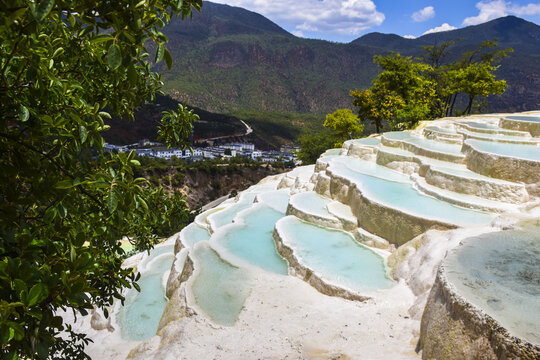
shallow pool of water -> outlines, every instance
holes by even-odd
[[[284,214],[286,212],[290,196],[289,193],[289,189],[281,189],[283,190],[278,190],[265,192],[258,195],[257,198],[259,202],[266,204],[276,210]]]
[[[424,194],[415,189],[410,181],[405,175],[395,172],[390,173],[385,170],[380,169],[373,165],[366,167],[362,166],[352,170],[353,166],[344,166],[338,163],[332,163],[331,170],[337,174],[350,179],[356,183],[368,197],[377,201],[389,207],[402,210],[407,213],[419,216],[459,225],[476,224],[487,224],[493,219],[493,215],[484,212],[458,207],[430,196]],[[375,171],[369,171],[370,168]]]
[[[208,230],[200,226],[195,223],[191,223],[182,230],[180,234],[180,237],[185,247],[191,248],[197,243],[201,241],[207,240],[210,238],[210,234]]]
[[[383,134],[384,137],[391,140],[396,140],[412,144],[424,149],[442,153],[446,153],[454,155],[461,155],[461,145],[451,144],[428,139],[421,137],[414,136],[409,133],[405,132],[388,132]]]
[[[214,234],[211,241],[215,242],[224,247],[226,251],[252,264],[270,272],[286,275],[288,272],[288,266],[285,260],[277,253],[272,236],[275,223],[285,215],[263,204],[258,204],[248,211],[241,214],[238,224],[233,224],[223,228],[222,230]]]
[[[381,137],[379,136],[377,137],[369,137],[353,140],[354,143],[357,144],[373,146],[379,145],[381,141]]]
[[[381,257],[366,247],[360,244],[347,232],[319,227],[302,221],[293,216],[289,216],[280,221],[279,226],[283,233],[285,243],[292,247],[297,258],[306,266],[311,269],[322,278],[336,285],[356,291],[367,291],[390,288],[395,283],[388,277],[384,261]]]
[[[194,247],[193,255],[195,264],[197,271],[191,285],[191,289],[196,305],[212,320],[219,325],[232,326],[236,321],[250,292],[250,278],[246,270],[233,266],[224,260],[205,242],[201,242]]]
[[[310,191],[294,195],[291,199],[292,204],[301,211],[321,217],[326,218],[332,217],[327,208],[327,206],[332,200],[327,198],[320,195],[315,192]]]
[[[222,226],[232,223],[233,220],[237,213],[248,208],[254,204],[252,202],[255,196],[254,194],[251,202],[249,202],[246,199],[245,202],[241,202],[233,204],[226,208],[218,212],[212,214],[208,216],[207,220],[212,226],[213,230],[215,230]]]
[[[138,292],[134,289],[128,290],[126,297],[125,306],[121,307],[118,314],[118,320],[122,337],[127,340],[142,341],[150,338],[156,333],[162,314],[167,302],[163,285],[163,275],[170,269],[174,259],[174,255],[171,247],[162,247],[154,250],[158,250],[158,254],[150,252],[152,257],[146,264],[145,270],[138,282],[142,292]]]
[[[513,334],[538,345],[540,342],[540,227],[536,227],[526,231],[514,230],[491,233],[464,240],[463,245],[450,253],[444,263],[449,281],[456,286],[459,293],[472,303],[483,310],[499,322]]]
[[[505,119],[521,121],[530,122],[540,122],[540,117],[536,116],[506,116]]]
[[[527,145],[502,143],[498,143],[473,139],[469,139],[465,142],[472,146],[476,149],[483,152],[487,152],[503,156],[535,161],[540,161],[540,146],[536,145]]]

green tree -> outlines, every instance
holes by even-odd
[[[132,118],[134,108],[152,98],[161,85],[160,76],[152,72],[150,60],[156,63],[164,60],[170,68],[172,59],[165,46],[167,38],[159,29],[174,16],[189,17],[193,8],[200,10],[203,0],[94,1],[0,0],[0,130],[0,319],[1,359],[86,359],[83,346],[90,340],[84,335],[76,333],[58,314],[58,310],[72,310],[83,315],[94,306],[105,310],[116,299],[123,301],[122,290],[127,287],[136,286],[137,275],[130,269],[121,269],[124,253],[117,240],[128,237],[138,249],[149,249],[157,240],[156,232],[163,234],[173,231],[186,222],[189,214],[183,198],[164,194],[163,189],[151,187],[145,179],[134,177],[134,168],[139,165],[133,154],[104,154],[102,132],[108,129],[103,120],[113,114]],[[165,124],[161,132],[170,145],[182,135],[183,129]],[[171,117],[186,125],[195,119],[171,112]],[[150,41],[154,43],[152,57],[147,50]]]
[[[500,66],[499,63],[514,50],[510,48],[504,49],[498,49],[496,41],[490,41],[488,40],[481,43],[475,50],[464,52],[460,60],[455,63],[454,79],[457,84],[456,88],[456,92],[465,94],[468,98],[466,107],[463,113],[470,114],[473,108],[474,101],[482,96],[485,100],[490,94],[502,94],[506,89],[507,85],[504,80],[496,80],[494,73]],[[450,112],[454,111],[452,106]]]
[[[505,80],[496,80],[494,73],[499,67],[498,63],[507,56],[512,49],[496,49],[496,41],[485,41],[474,50],[464,52],[458,60],[451,62],[445,62],[455,41],[451,41],[424,47],[420,58],[403,57],[398,53],[390,53],[386,56],[374,55],[374,61],[382,70],[374,80],[371,88],[363,91],[355,90],[350,93],[353,98],[353,105],[358,107],[358,115],[362,121],[372,121],[379,132],[385,120],[392,130],[401,130],[414,127],[418,121],[431,119],[443,116],[452,116],[457,99],[460,94],[467,96],[467,105],[463,112],[468,114],[472,111],[475,99],[495,94],[502,94],[506,88]]]
[[[359,136],[363,131],[364,125],[359,123],[359,118],[355,115],[354,115],[350,109],[338,109],[334,113],[326,115],[326,119],[323,126],[334,131],[335,135],[334,135],[339,141],[334,145],[337,147],[342,147],[343,140],[352,139]]]
[[[328,149],[333,148],[334,144],[334,138],[331,133],[325,131],[317,133],[305,133],[299,137],[300,145],[300,149],[297,154],[297,158],[302,161],[302,165],[306,165],[315,163],[321,154],[325,152]]]
[[[374,86],[373,88],[360,91],[357,89],[349,93],[353,98],[353,105],[358,107],[358,115],[362,122],[371,121],[376,127],[377,133],[380,133],[383,127],[383,120],[394,119],[397,110],[404,106],[404,100],[400,97],[386,89],[382,87]]]

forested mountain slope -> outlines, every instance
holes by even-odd
[[[370,33],[348,44],[300,38],[289,33],[261,15],[239,8],[205,1],[201,14],[194,14],[192,21],[173,20],[165,29],[169,42],[168,47],[174,59],[172,72],[167,71],[164,64],[160,64],[166,91],[176,99],[211,111],[226,112],[241,110],[259,110],[304,113],[327,113],[341,107],[350,107],[349,89],[369,87],[378,70],[372,56],[390,51],[398,51],[405,55],[418,56],[423,45],[430,45],[456,39],[464,39],[453,48],[452,56],[458,56],[465,50],[473,49],[484,40],[497,38],[501,47],[512,47],[515,51],[502,65],[497,75],[509,83],[505,95],[491,99],[487,112],[520,111],[540,108],[540,26],[512,16],[497,19],[483,24],[441,33],[430,34],[414,39],[407,39],[391,34]]]

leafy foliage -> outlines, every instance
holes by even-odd
[[[376,132],[379,133],[382,128],[384,120],[391,119],[395,116],[397,109],[404,106],[404,101],[400,97],[393,94],[385,88],[377,87],[360,91],[356,89],[349,94],[353,97],[353,105],[357,106],[359,118],[363,121],[370,120],[376,127]]]
[[[127,236],[139,249],[148,249],[158,240],[155,232],[177,229],[188,216],[184,200],[178,196],[165,196],[163,189],[150,187],[146,180],[134,176],[134,168],[139,165],[133,153],[106,156],[103,152],[102,132],[109,128],[103,122],[113,114],[131,117],[136,106],[152,98],[161,85],[160,76],[151,71],[150,56],[144,45],[148,39],[156,44],[155,62],[163,59],[171,66],[170,55],[164,45],[168,38],[159,30],[173,16],[189,17],[193,8],[200,11],[202,0],[97,1],[1,0],[0,5],[0,110],[2,117],[0,121],[0,289],[0,353],[2,358],[65,359],[87,358],[83,347],[89,341],[84,334],[78,334],[58,315],[61,309],[83,314],[94,306],[105,309],[116,299],[123,301],[122,289],[136,284],[137,276],[131,269],[121,269],[123,252],[117,240]]]
[[[164,111],[161,125],[158,130],[158,139],[162,141],[170,147],[177,146],[184,148],[189,146],[189,137],[192,133],[193,129],[193,122],[199,120],[199,116],[193,113],[193,109],[190,110],[179,103],[178,107],[178,111]]]
[[[305,133],[299,137],[300,143],[300,149],[297,154],[297,158],[302,161],[302,164],[305,165],[312,164],[316,162],[320,155],[328,149],[333,148],[335,140],[335,138],[332,134],[327,131],[321,131],[323,132],[311,133]]]
[[[334,131],[336,137],[339,141],[333,145],[336,147],[342,147],[343,140],[352,139],[359,136],[363,131],[364,127],[365,126],[359,123],[359,118],[355,115],[354,115],[350,109],[339,109],[332,113],[327,115],[323,126]]]
[[[391,53],[386,56],[375,56],[373,61],[383,69],[374,81],[372,88],[363,91],[355,90],[350,92],[354,105],[358,107],[358,113],[361,120],[375,123],[378,133],[382,127],[382,123],[385,119],[393,130],[411,129],[419,121],[444,116],[452,116],[457,97],[462,94],[468,97],[467,105],[463,113],[471,114],[475,100],[487,97],[492,94],[503,94],[507,86],[505,80],[496,80],[494,73],[499,66],[495,64],[501,61],[513,49],[487,51],[497,46],[495,41],[485,41],[473,51],[466,51],[458,61],[444,63],[455,40],[440,45],[424,46],[421,57],[414,60],[410,57],[403,57],[398,53]]]

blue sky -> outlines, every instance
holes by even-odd
[[[540,1],[521,0],[381,0],[211,0],[214,2],[237,6],[260,13],[297,36],[343,42],[348,42],[370,32],[394,33],[402,36],[418,37],[427,32],[449,30],[482,23],[505,15],[515,15],[538,24],[540,23]]]

